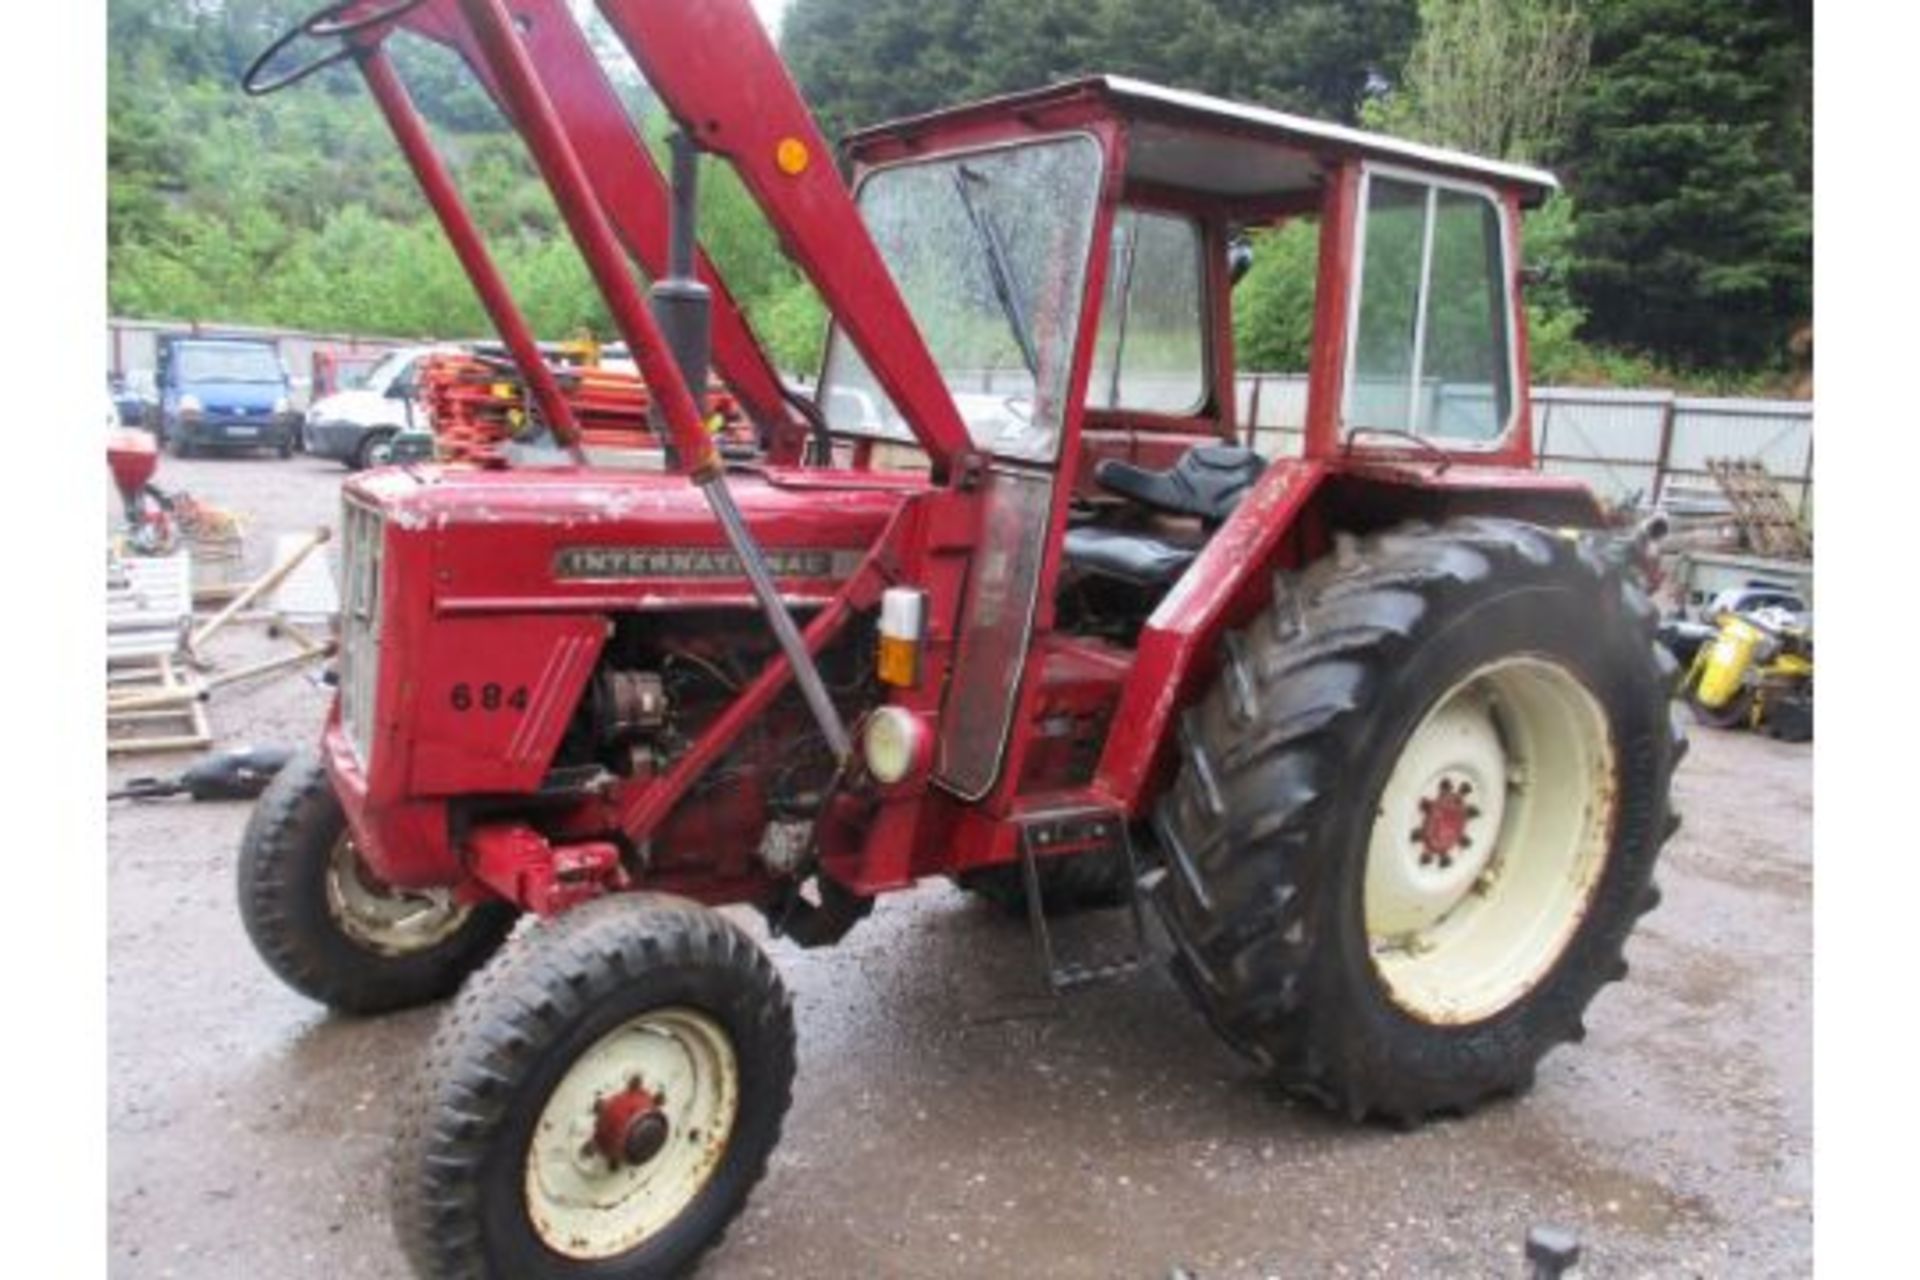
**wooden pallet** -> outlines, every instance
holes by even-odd
[[[1811,559],[1812,551],[1811,538],[1771,475],[1757,459],[1707,459],[1707,467],[1732,509],[1734,522],[1746,548],[1760,555],[1788,559]]]
[[[212,740],[205,704],[219,689],[330,658],[336,651],[337,592],[323,556],[313,555],[330,535],[321,528],[309,534],[285,534],[277,541],[275,565],[268,573],[241,588],[221,609],[201,621],[195,619],[192,555],[186,548],[166,557],[110,556],[108,567],[108,636],[107,703],[110,752],[181,750],[208,745]],[[208,642],[223,629],[242,619],[267,623],[270,633],[291,642],[291,651],[238,666],[215,666],[206,653]]]
[[[175,751],[202,748],[212,744],[213,736],[205,705],[195,681],[182,675],[171,654],[161,654],[139,659],[124,659],[110,664],[107,674],[107,748],[110,754]]]
[[[109,753],[188,750],[211,744],[212,735],[204,704],[196,695],[193,681],[178,664],[192,616],[192,556],[185,549],[167,557],[110,556],[108,564],[106,702]]]

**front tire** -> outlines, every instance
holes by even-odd
[[[1407,528],[1353,542],[1298,576],[1283,575],[1268,613],[1227,642],[1219,683],[1183,721],[1181,772],[1153,819],[1168,865],[1153,894],[1176,945],[1175,972],[1217,1031],[1291,1088],[1354,1116],[1410,1122],[1526,1088],[1550,1047],[1583,1036],[1582,1013],[1601,986],[1625,974],[1622,948],[1636,918],[1658,901],[1651,879],[1659,847],[1677,824],[1669,805],[1671,774],[1685,748],[1668,701],[1674,662],[1653,640],[1655,613],[1641,592],[1589,547],[1513,521],[1473,520]]]
[[[243,923],[260,957],[288,986],[338,1011],[365,1015],[416,1006],[446,997],[500,945],[516,920],[516,911],[507,903],[458,904],[449,891],[403,892],[379,884],[361,862],[325,767],[314,752],[302,752],[286,763],[258,800],[243,837],[238,863],[238,892]]]
[[[622,894],[580,906],[509,948],[467,987],[434,1038],[424,1072],[406,1110],[394,1164],[395,1223],[404,1249],[418,1275],[556,1280],[595,1277],[629,1280],[680,1275],[719,1238],[762,1176],[788,1108],[794,1071],[794,1032],[790,1000],[765,954],[727,918],[691,902],[649,894]]]

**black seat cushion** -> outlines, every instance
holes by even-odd
[[[1152,470],[1114,459],[1102,459],[1095,467],[1094,478],[1104,489],[1158,510],[1173,514],[1196,517],[1213,524],[1224,520],[1265,469],[1265,459],[1247,448],[1230,445],[1194,445],[1168,470]]]
[[[1182,547],[1151,536],[1092,526],[1069,528],[1065,535],[1064,552],[1069,564],[1082,571],[1119,579],[1140,586],[1162,586],[1171,584],[1196,559],[1198,548]]]

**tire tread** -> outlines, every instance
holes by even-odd
[[[791,999],[767,955],[723,915],[685,900],[657,894],[630,893],[583,904],[502,952],[469,982],[438,1027],[404,1106],[393,1164],[394,1227],[404,1253],[417,1275],[446,1279],[501,1276],[487,1252],[482,1180],[517,1091],[537,1068],[541,1056],[600,1000],[616,995],[652,970],[695,969],[723,970],[746,991],[754,1013],[754,1041],[767,1056],[764,1075],[776,1093],[763,1102],[773,1107],[772,1131],[750,1146],[750,1161],[734,1193],[740,1203],[762,1178],[790,1101],[796,1049]],[[734,1214],[728,1212],[717,1230],[676,1260],[674,1275],[719,1243]]]
[[[1412,1123],[1438,1112],[1462,1112],[1491,1097],[1526,1087],[1539,1053],[1517,1066],[1503,1083],[1458,1097],[1441,1088],[1398,1087],[1304,995],[1317,948],[1332,944],[1316,935],[1316,902],[1333,878],[1313,837],[1334,811],[1327,808],[1359,761],[1378,690],[1427,629],[1444,624],[1449,607],[1498,582],[1570,584],[1594,596],[1606,619],[1643,645],[1646,688],[1665,698],[1651,608],[1622,572],[1589,545],[1517,521],[1475,517],[1439,525],[1411,524],[1362,538],[1339,537],[1334,554],[1301,572],[1279,575],[1274,606],[1223,644],[1227,660],[1216,685],[1182,716],[1178,775],[1157,804],[1149,824],[1174,871],[1155,880],[1152,898],[1177,946],[1172,967],[1182,986],[1222,1037],[1269,1068],[1282,1085],[1348,1114]],[[1660,710],[1665,732],[1656,736],[1660,802],[1671,816],[1671,775],[1686,747],[1677,717]],[[1624,931],[1593,975],[1594,987],[1623,973]],[[1659,901],[1651,885],[1635,894],[1636,916]],[[1678,822],[1670,817],[1654,825],[1654,850]],[[1574,1038],[1578,1016],[1560,1026],[1558,1039]],[[1220,809],[1202,802],[1211,789],[1225,799]]]

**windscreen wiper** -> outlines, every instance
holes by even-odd
[[[1003,243],[990,216],[975,205],[968,183],[987,185],[991,180],[985,175],[961,163],[953,171],[954,186],[969,220],[986,251],[991,282],[997,299],[1010,325],[1024,362],[1038,389],[1040,381],[1038,352],[1030,326],[1014,292],[1011,271]]]

